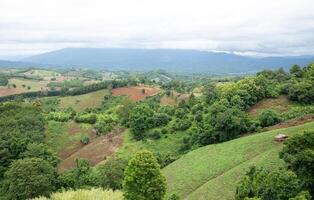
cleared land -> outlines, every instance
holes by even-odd
[[[97,137],[93,129],[92,125],[88,124],[78,124],[74,122],[61,122],[49,121],[46,130],[46,144],[56,151],[61,159],[61,162],[58,167],[59,172],[75,167],[75,160],[78,158],[84,158],[88,160],[92,166],[93,166],[104,160],[106,157],[110,156],[115,153],[118,148],[122,145],[122,137],[123,131],[121,130],[114,134],[113,133],[103,136]],[[83,145],[80,141],[81,137],[88,135],[91,141],[86,145]]]
[[[233,199],[235,193],[236,185],[248,168],[253,165],[262,165],[271,169],[282,166],[283,162],[278,158],[278,153],[282,147],[282,143],[277,143],[272,139],[278,134],[283,133],[289,136],[301,134],[305,131],[314,131],[314,122],[310,122],[302,125],[288,128],[275,130],[256,134],[219,144],[211,145],[206,146],[193,151],[185,155],[162,170],[167,180],[168,190],[168,194],[175,193],[186,199],[205,200],[212,200]]]
[[[79,149],[69,156],[63,160],[61,162],[58,167],[58,171],[61,172],[65,171],[65,170],[74,168],[76,164],[76,159],[81,158],[87,159],[91,165],[92,166],[94,166],[104,160],[109,156],[113,155],[116,151],[122,144],[122,137],[121,139],[122,132],[117,133],[119,134],[107,134],[106,136],[102,136],[94,138],[93,138],[89,144],[81,146]]]
[[[116,88],[112,90],[112,95],[115,96],[120,96],[124,95],[129,97],[131,100],[135,101],[139,101],[144,99],[145,97],[150,96],[156,95],[160,90],[161,89],[156,88],[140,86],[135,86],[137,87],[126,87]]]
[[[105,90],[101,90],[93,92],[86,94],[74,96],[60,97],[60,108],[65,108],[72,107],[75,111],[79,112],[84,110],[87,108],[92,108],[99,107],[104,99],[104,96],[109,94],[108,90],[104,89]]]
[[[162,97],[160,101],[160,104],[163,105],[175,105],[176,103],[175,99],[172,98],[165,95],[165,96]]]
[[[273,98],[265,99],[259,102],[255,105],[251,107],[248,111],[248,113],[250,116],[254,116],[258,115],[258,113],[265,109],[269,109],[270,108],[280,113],[288,111],[293,105],[293,101],[292,103],[285,95],[280,95],[279,97],[275,98]]]

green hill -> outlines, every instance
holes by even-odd
[[[233,199],[235,193],[236,185],[248,168],[253,165],[263,166],[270,169],[279,167],[283,165],[283,161],[279,159],[278,153],[282,147],[282,143],[278,143],[273,140],[274,136],[281,133],[291,136],[297,134],[301,134],[305,131],[314,130],[314,122],[310,122],[299,126],[265,132],[252,135],[233,140],[228,142],[206,146],[190,152],[163,169],[163,174],[166,176],[168,188],[168,195],[174,193],[185,199],[191,199],[200,200]]]

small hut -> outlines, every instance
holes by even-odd
[[[284,134],[280,134],[276,136],[275,136],[274,140],[278,142],[282,142],[288,138],[288,136]]]

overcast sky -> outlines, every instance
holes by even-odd
[[[0,0],[0,59],[13,58],[31,55],[67,47],[116,47],[139,48],[176,48],[234,52],[246,55],[314,55],[314,0]]]

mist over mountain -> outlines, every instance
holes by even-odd
[[[23,62],[30,63],[36,63],[43,66],[70,67],[85,67],[112,70],[130,70],[134,71],[143,70],[151,70],[162,69],[170,71],[195,72],[222,73],[251,73],[265,69],[288,68],[294,64],[298,64],[304,66],[314,61],[314,56],[273,57],[258,58],[241,56],[233,54],[212,52],[195,50],[163,49],[138,49],[116,48],[66,48],[63,49],[28,57],[22,60]]]

